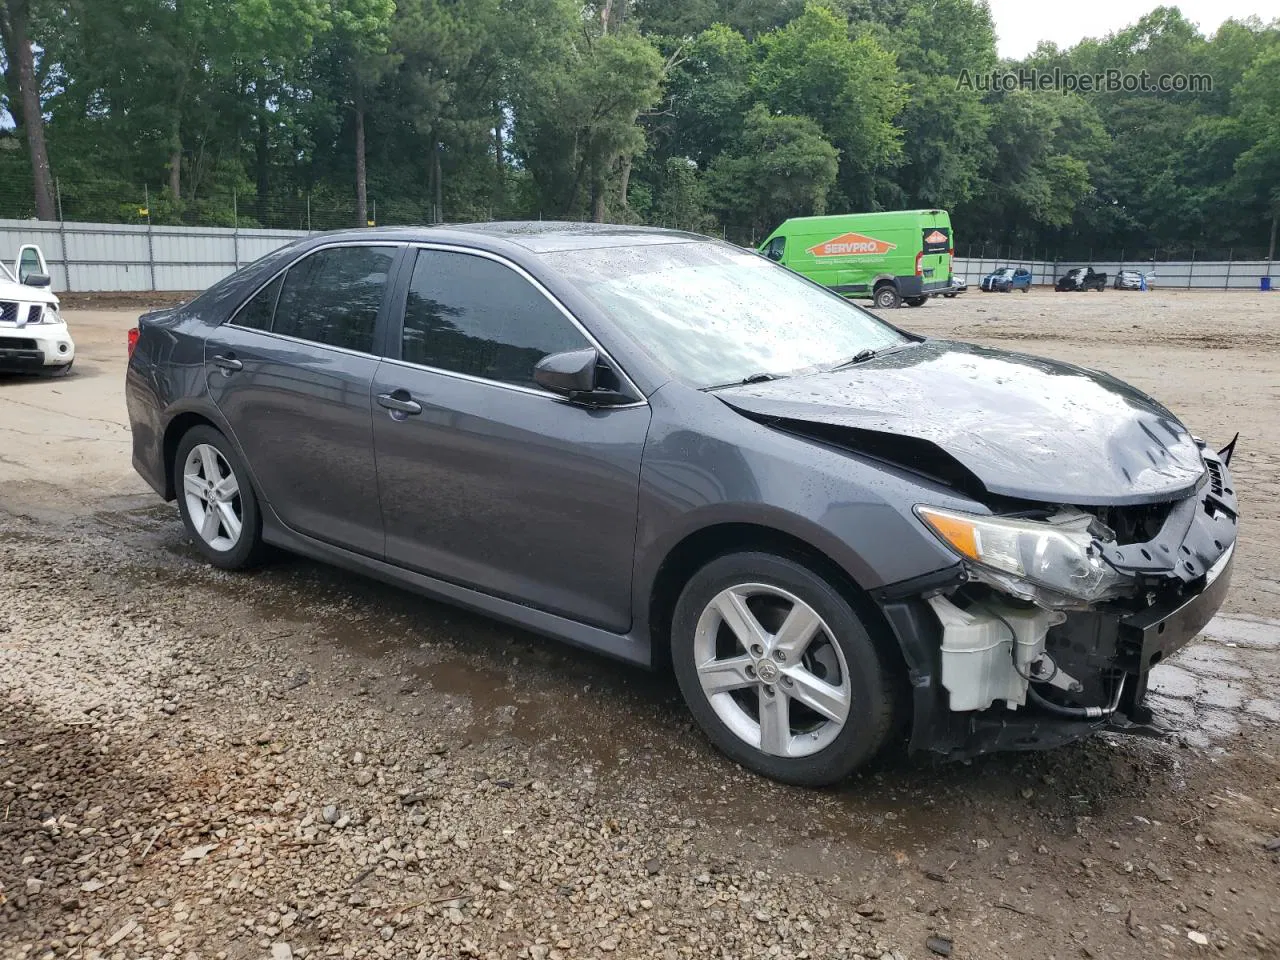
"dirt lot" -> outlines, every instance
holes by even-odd
[[[957,958],[1280,957],[1280,835],[1280,454],[1280,300],[1257,294],[1026,295],[969,295],[893,316],[920,331],[1040,353],[1111,371],[1156,395],[1215,444],[1242,433],[1234,465],[1245,516],[1233,595],[1204,637],[1159,671],[1157,707],[1178,736],[1164,743],[1105,737],[1047,754],[998,756],[960,765],[913,758],[826,792],[790,790],[747,775],[712,752],[693,728],[671,683],[310,562],[286,558],[248,576],[215,572],[196,561],[171,505],[161,504],[132,473],[121,385],[129,311],[68,309],[80,354],[67,380],[0,380],[0,956],[11,957],[694,957],[928,958],[927,937],[947,937]]]

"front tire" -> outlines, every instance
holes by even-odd
[[[896,670],[850,603],[831,582],[800,562],[768,553],[746,552],[724,555],[711,561],[688,581],[675,608],[671,643],[674,672],[695,720],[718,749],[747,768],[778,781],[805,786],[820,786],[840,781],[874,757],[886,743],[894,727]]]
[[[174,464],[175,487],[182,520],[197,549],[209,563],[223,569],[245,569],[260,560],[265,548],[261,536],[261,516],[246,465],[224,435],[213,427],[201,425],[189,429],[178,444]]]

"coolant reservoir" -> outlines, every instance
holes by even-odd
[[[951,711],[985,710],[998,700],[1004,700],[1010,709],[1025,704],[1027,682],[1014,667],[1015,659],[1022,673],[1028,673],[1030,664],[1044,653],[1046,633],[1055,619],[1054,615],[1038,608],[1020,608],[997,603],[977,604],[962,610],[944,597],[938,595],[928,601],[941,622],[943,633],[941,652],[942,684],[949,694]]]

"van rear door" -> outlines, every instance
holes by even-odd
[[[926,290],[949,288],[952,274],[952,259],[954,244],[949,216],[946,211],[932,211],[919,215],[920,240],[919,265],[917,272],[922,276],[923,285]]]

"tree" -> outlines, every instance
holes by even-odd
[[[812,5],[788,25],[759,39],[760,61],[753,84],[755,95],[775,113],[807,117],[816,121],[826,138],[841,152],[839,184],[844,202],[858,209],[874,209],[878,187],[885,172],[896,166],[902,158],[902,132],[893,122],[907,97],[892,55],[866,31],[850,38],[848,24],[828,8]]]
[[[353,119],[354,155],[354,172],[356,192],[356,224],[363,227],[368,222],[366,120],[368,95],[396,65],[398,57],[391,50],[392,18],[396,10],[395,0],[332,0],[333,44],[334,62],[339,70],[346,75]]]
[[[625,178],[620,177],[620,161],[631,158],[645,146],[644,132],[637,122],[640,112],[654,106],[661,94],[664,60],[652,43],[628,27],[600,36],[583,30],[565,50],[565,59],[529,79],[526,88],[517,95],[517,148],[532,171],[546,206],[563,217],[581,209],[584,194],[591,217],[598,222],[607,219],[610,183],[616,181],[616,199],[624,209],[627,203]]]
[[[819,124],[806,117],[771,114],[763,104],[756,104],[745,114],[742,138],[735,151],[724,153],[713,162],[708,172],[709,190],[718,212],[741,233],[748,229],[759,232],[791,216],[823,214],[826,210],[826,200],[837,179],[839,151],[823,137]]]
[[[1240,154],[1234,166],[1236,189],[1265,220],[1269,220],[1268,261],[1274,260],[1280,215],[1280,131],[1275,122],[1280,106],[1280,46],[1274,46],[1259,57],[1243,76],[1234,93],[1235,104],[1244,129],[1252,131],[1254,142]]]
[[[30,0],[0,0],[0,34],[6,59],[5,78],[11,93],[16,88],[20,106],[13,116],[21,128],[27,145],[32,172],[36,215],[41,220],[56,220],[53,183],[44,132],[44,115],[29,29],[31,18]]]

